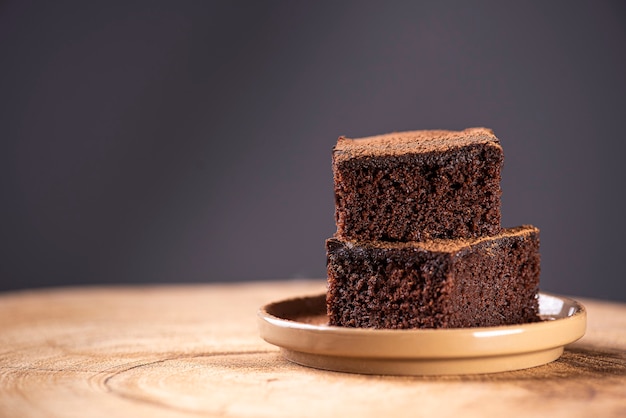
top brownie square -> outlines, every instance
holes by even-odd
[[[472,128],[461,131],[428,130],[394,133],[357,139],[340,137],[333,151],[333,166],[337,236],[345,240],[373,241],[423,241],[436,238],[470,238],[497,234],[501,231],[500,186],[503,152],[498,140],[490,129]]]

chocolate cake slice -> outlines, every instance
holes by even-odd
[[[333,150],[333,165],[335,200],[335,214],[338,237],[347,240],[372,241],[423,241],[435,238],[467,238],[497,234],[500,230],[500,185],[503,154],[499,141],[490,129],[472,128],[461,131],[436,130],[395,133],[358,139],[339,138]]]
[[[539,245],[539,230],[531,225],[502,230],[498,235],[469,239],[441,240],[402,243],[345,241],[337,238],[329,238],[326,243],[328,279],[327,306],[330,325],[342,326],[401,329],[414,328],[445,328],[495,326],[538,321],[538,293],[540,264]]]

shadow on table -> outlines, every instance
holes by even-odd
[[[528,369],[500,373],[476,375],[446,376],[432,376],[414,377],[414,379],[433,381],[503,381],[501,382],[535,380],[548,381],[567,379],[568,381],[581,379],[605,379],[611,377],[626,377],[626,352],[617,350],[605,349],[577,344],[566,348],[562,356],[557,360],[546,365]]]

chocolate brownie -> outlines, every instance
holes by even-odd
[[[424,242],[357,242],[331,238],[326,242],[328,279],[327,305],[330,325],[352,327],[391,328],[443,328],[495,326],[538,321],[538,293],[540,264],[539,245],[539,230],[531,225],[516,228],[504,229],[497,235],[471,239],[435,240]]]
[[[395,133],[358,139],[339,138],[333,150],[333,166],[337,236],[345,240],[423,241],[435,238],[467,238],[497,234],[500,230],[500,184],[503,153],[499,141],[490,129],[472,128],[461,131],[430,130]]]

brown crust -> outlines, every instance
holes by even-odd
[[[394,249],[410,249],[435,252],[440,253],[452,253],[464,250],[468,251],[482,243],[491,242],[498,239],[522,235],[539,234],[539,229],[531,225],[524,225],[516,227],[503,229],[497,234],[490,236],[485,236],[472,238],[446,239],[435,239],[427,241],[388,242],[382,241],[344,241],[344,245],[349,246],[358,246],[366,248]]]
[[[461,131],[439,130],[421,130],[401,132],[396,132],[380,135],[353,139],[341,136],[333,150],[335,159],[339,161],[346,159],[374,156],[400,155],[408,153],[414,153],[441,152],[470,145],[481,144],[501,148],[498,138],[494,135],[493,131],[487,128],[477,127],[479,128],[469,128]]]

